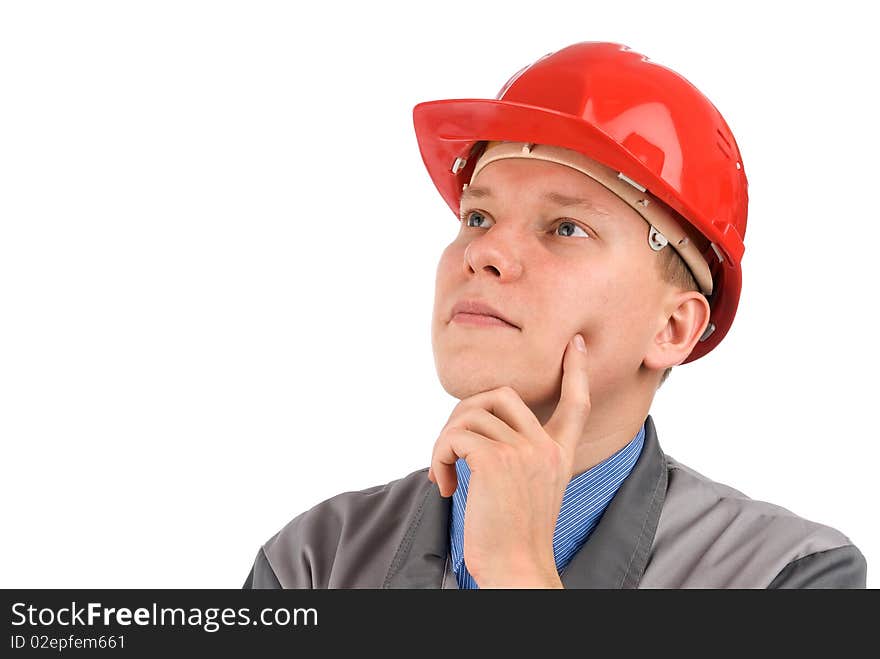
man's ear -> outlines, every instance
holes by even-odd
[[[671,296],[660,320],[661,327],[654,336],[643,361],[645,367],[661,371],[679,364],[685,360],[691,352],[708,325],[711,309],[704,295],[696,291],[679,291]]]

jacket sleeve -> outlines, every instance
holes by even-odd
[[[266,557],[264,551],[261,547],[242,589],[282,589],[281,585]]]
[[[854,545],[845,545],[833,549],[812,553],[792,561],[786,565],[767,587],[771,589],[866,589],[866,578],[867,570],[866,559]]]

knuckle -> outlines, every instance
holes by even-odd
[[[463,412],[464,410],[468,408],[468,399],[466,398],[460,400],[455,406],[450,416],[454,416],[459,414]]]
[[[447,446],[451,443],[451,433],[455,428],[449,427],[442,430],[435,441],[432,450],[432,458],[436,458],[441,452],[445,451]]]
[[[443,429],[447,432],[462,429],[469,429],[470,425],[473,423],[477,410],[470,408],[465,408],[462,412],[456,415],[447,422],[447,426]]]
[[[583,401],[579,404],[575,406],[575,411],[579,418],[584,419],[589,416],[591,408],[590,402],[588,398],[586,401]]]
[[[590,410],[592,405],[591,398],[588,394],[583,401],[582,405],[585,410],[588,411]]]
[[[500,388],[500,392],[503,397],[508,400],[511,400],[518,397],[516,390],[510,385],[504,385]]]

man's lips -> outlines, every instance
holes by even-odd
[[[460,312],[453,316],[452,321],[460,323],[470,324],[480,326],[499,326],[509,328],[518,329],[505,321],[494,316],[479,314],[475,314]]]
[[[463,322],[479,325],[497,325],[511,327],[519,329],[517,325],[504,314],[481,300],[473,299],[465,299],[456,303],[452,309],[450,321]]]

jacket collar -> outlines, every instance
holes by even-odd
[[[667,485],[667,472],[665,456],[660,447],[652,417],[646,417],[644,445],[638,460],[627,478],[621,485],[587,540],[559,575],[565,588],[636,588],[647,564],[665,497]],[[457,581],[451,566],[448,527],[452,497],[441,497],[437,485],[425,479],[426,486],[421,505],[412,516],[385,579],[384,588],[457,588]]]

